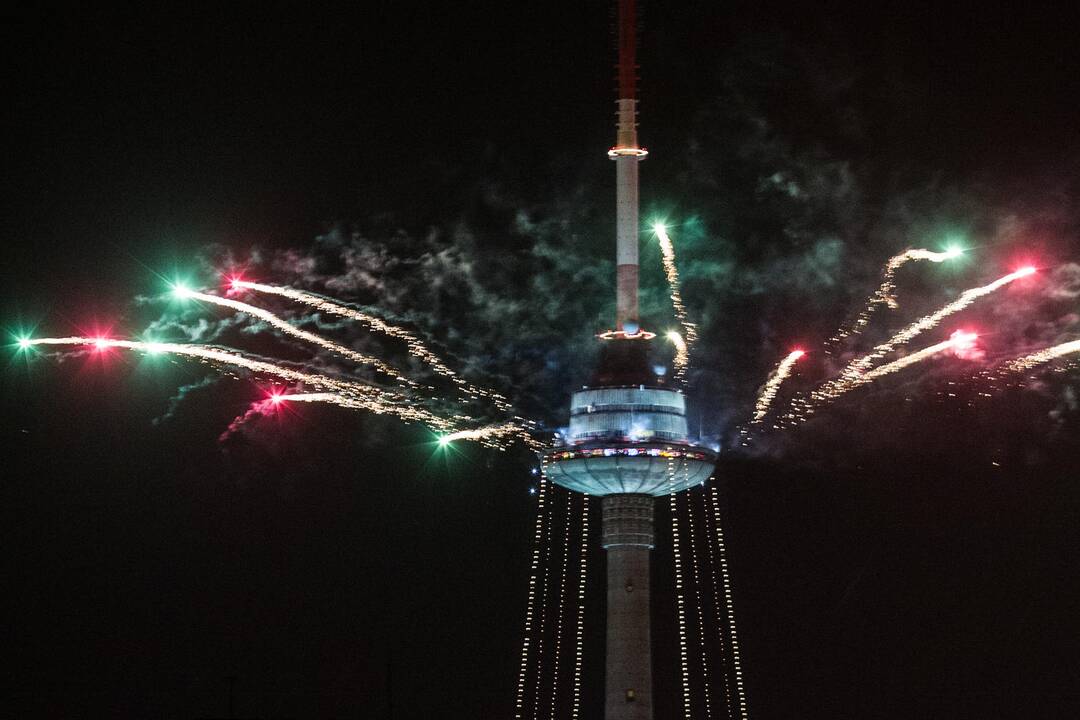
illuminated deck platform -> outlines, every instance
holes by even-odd
[[[691,443],[687,436],[684,398],[678,390],[640,385],[636,387],[587,388],[573,394],[571,402],[570,425],[562,445],[545,454],[547,476],[557,484],[578,492],[599,496],[630,493],[657,496],[677,492],[704,482],[712,471],[716,456],[710,448]]]

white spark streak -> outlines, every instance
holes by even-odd
[[[676,375],[677,377],[684,372],[688,364],[689,358],[689,350],[686,342],[679,332],[672,330],[667,333],[666,338],[675,346],[676,352],[673,363],[676,369]]]
[[[1057,345],[1029,355],[1021,357],[1011,361],[1004,366],[1005,371],[1020,372],[1071,354],[1080,353],[1080,340],[1075,340]]]
[[[684,345],[676,356],[674,364],[676,378],[682,380],[686,372],[689,360],[689,351],[697,340],[697,332],[696,325],[688,321],[688,315],[681,297],[680,282],[675,256],[673,244],[664,225],[659,223],[653,228],[658,238],[663,258],[663,265],[676,318],[683,330],[681,337],[684,341]]]
[[[810,394],[811,401],[818,403],[834,399],[840,395],[862,384],[862,379],[875,361],[894,351],[897,347],[939,324],[943,319],[965,309],[975,301],[1017,280],[1034,274],[1036,270],[1032,267],[1026,267],[1002,277],[987,285],[967,290],[956,299],[933,313],[915,321],[894,335],[886,342],[878,345],[870,352],[852,361],[841,373],[839,378],[829,381]],[[804,403],[803,412],[808,411],[810,403]]]
[[[326,313],[350,319],[361,323],[373,330],[405,341],[411,354],[426,363],[439,374],[449,379],[471,394],[485,397],[491,399],[498,409],[506,411],[512,408],[506,398],[495,392],[473,386],[452,370],[416,336],[403,328],[391,324],[375,316],[355,309],[321,296],[288,287],[270,285],[238,279],[231,280],[231,287],[235,289],[245,289],[267,294],[272,294],[287,298]]]
[[[452,422],[419,408],[409,405],[405,396],[363,383],[295,370],[264,361],[252,359],[231,351],[199,345],[139,341],[72,336],[61,338],[45,338],[31,339],[28,345],[71,346],[91,346],[98,350],[113,348],[187,356],[222,365],[236,367],[310,385],[329,392],[315,394],[323,401],[333,403],[342,407],[367,410],[379,414],[391,414],[403,420],[421,422],[438,431],[453,431]]]
[[[518,439],[537,449],[543,447],[529,433],[523,422],[511,422],[474,429],[452,431],[439,437],[439,444],[444,445],[461,440],[475,440],[486,446],[504,449],[508,444],[506,440]],[[299,393],[275,396],[278,401],[318,402],[327,402],[349,408],[360,408],[364,407],[347,398],[331,393]],[[455,419],[459,421],[468,421],[473,419],[459,415]]]
[[[751,422],[755,424],[760,422],[766,415],[782,383],[790,374],[796,362],[806,354],[804,350],[796,350],[791,352],[780,362],[763,387],[755,406],[755,413]]]
[[[883,304],[895,310],[898,306],[895,294],[895,275],[899,268],[909,262],[922,260],[938,263],[958,257],[963,254],[963,250],[953,249],[943,252],[936,252],[924,249],[909,249],[889,259],[882,273],[882,283],[868,301],[866,306],[849,328],[842,328],[829,341],[834,343],[846,337],[860,333],[869,322],[870,317],[877,305]]]
[[[963,349],[972,347],[977,336],[971,333],[957,332],[950,339],[915,352],[900,359],[874,369],[863,375],[858,385],[866,384],[877,378],[896,372],[950,349]]]
[[[361,353],[316,334],[297,328],[284,319],[267,310],[242,302],[191,290],[184,289],[177,294],[181,297],[194,299],[224,307],[256,317],[289,335],[316,345],[361,364],[368,365],[408,386],[415,387],[415,383],[378,358]]]

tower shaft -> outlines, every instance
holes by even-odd
[[[638,237],[639,233],[638,190],[638,163],[647,153],[638,146],[637,134],[636,65],[636,42],[637,24],[635,0],[620,0],[618,40],[619,56],[618,74],[619,88],[616,144],[608,153],[616,163],[617,187],[617,212],[616,216],[617,304],[616,330],[622,330],[628,323],[635,334],[638,321]]]
[[[616,329],[623,330],[627,324],[639,324],[638,292],[639,279],[638,237],[638,156],[621,156],[616,159],[617,181],[617,306]]]
[[[607,618],[606,639],[605,720],[653,720],[652,694],[650,619],[650,553],[655,541],[653,526],[653,500],[651,496],[636,494],[618,494],[604,497],[602,501],[602,531],[603,545],[607,553]]]

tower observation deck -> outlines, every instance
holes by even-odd
[[[548,478],[565,489],[602,497],[602,543],[607,555],[607,596],[605,720],[653,720],[650,620],[650,551],[655,545],[652,499],[704,483],[712,471],[716,457],[712,450],[689,440],[685,399],[681,391],[668,385],[653,371],[648,357],[650,341],[655,335],[640,329],[638,314],[638,247],[640,230],[638,207],[638,165],[648,154],[637,142],[636,62],[636,0],[619,0],[618,40],[619,56],[616,144],[607,153],[616,164],[616,329],[603,333],[599,365],[589,383],[571,395],[569,429],[544,457]]]
[[[560,445],[548,453],[546,459],[550,479],[563,487],[590,495],[603,496],[622,494],[657,496],[680,491],[704,482],[712,471],[715,455],[710,449],[691,442],[688,436],[685,398],[679,390],[663,386],[661,379],[650,371],[647,361],[648,340],[607,340],[602,351],[600,368],[589,384],[571,395],[569,428]]]
[[[689,441],[683,395],[679,390],[666,387],[648,366],[648,340],[620,338],[604,342],[599,367],[589,384],[571,395],[570,425],[560,444],[545,454],[548,478],[565,488],[602,498],[602,543],[607,555],[607,598],[605,720],[652,720],[652,669],[650,627],[650,552],[655,545],[653,521],[654,497],[678,492],[706,481],[717,457],[711,449]]]

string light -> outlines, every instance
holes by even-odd
[[[583,495],[581,531],[581,541],[579,555],[578,605],[576,635],[575,660],[571,717],[575,720],[579,717],[580,707],[581,681],[583,654],[583,643],[587,570],[589,527],[589,495]]]
[[[713,601],[712,605],[716,631],[716,636],[719,641],[720,649],[721,674],[725,700],[725,705],[729,720],[734,720],[735,709],[732,699],[729,678],[727,657],[724,649],[728,644],[724,636],[724,629],[725,623],[721,616],[720,606],[721,598],[721,586],[717,578],[717,563],[712,543],[708,538],[710,531],[709,522],[710,514],[708,510],[707,499],[708,493],[704,490],[701,495],[706,536],[704,543],[708,553]]]
[[[688,655],[685,610],[684,587],[679,537],[679,527],[675,488],[675,469],[673,459],[668,459],[668,474],[670,491],[669,496],[669,502],[672,526],[672,540],[676,587],[677,614],[679,638],[680,658],[680,675],[682,687],[684,717],[687,720],[691,719],[691,695],[689,683]]]
[[[538,717],[538,709],[540,698],[540,686],[544,668],[544,642],[547,623],[548,609],[548,598],[551,564],[552,511],[553,503],[548,505],[547,517],[545,523],[547,529],[544,553],[544,571],[540,595],[541,599],[539,625],[537,636],[537,653],[536,674],[533,692],[532,713],[533,718]],[[542,471],[546,474],[547,469],[545,465]]]
[[[539,487],[536,517],[534,525],[533,548],[528,587],[528,594],[521,655],[515,702],[515,719],[524,720],[525,686],[531,646],[535,607],[538,569],[543,535],[546,498],[548,483],[545,463],[541,472]]]
[[[712,718],[710,688],[710,679],[705,644],[705,616],[703,609],[701,590],[701,576],[698,557],[694,516],[691,494],[692,490],[686,492],[686,501],[688,520],[689,541],[692,563],[692,576],[693,580],[696,606],[697,632],[697,643],[700,651],[704,698],[705,714],[706,718]]]
[[[566,511],[565,515],[563,553],[558,593],[558,603],[556,612],[555,645],[553,656],[553,667],[550,709],[550,718],[555,719],[556,704],[560,677],[560,662],[562,651],[562,640],[566,582],[568,571],[568,563],[570,543],[570,526],[573,496],[572,492],[566,492]]]
[[[724,602],[728,621],[729,639],[733,662],[735,687],[738,702],[739,716],[741,720],[748,720],[748,713],[741,668],[741,663],[734,614],[734,604],[727,564],[726,554],[716,489],[710,488],[710,498],[713,509],[718,552],[720,564]]]

